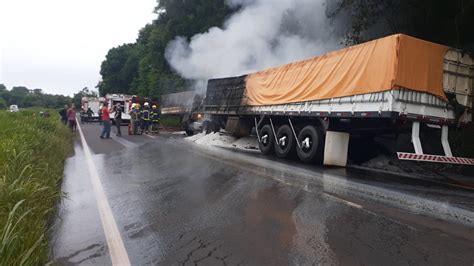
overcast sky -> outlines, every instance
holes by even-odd
[[[134,42],[140,29],[156,17],[153,11],[157,0],[9,0],[0,0],[0,82],[6,85],[9,90],[13,86],[23,85],[31,89],[40,88],[49,93],[71,95],[84,87],[95,88],[100,78],[100,65],[109,49],[120,44]]]

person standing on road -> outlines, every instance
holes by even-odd
[[[144,105],[142,112],[141,110],[142,133],[146,133],[147,134],[149,133],[150,119],[151,115],[148,102],[145,102]]]
[[[68,109],[68,105],[65,105],[64,108],[59,111],[60,116],[61,118],[61,122],[66,125],[67,125],[68,120],[67,113]]]
[[[75,105],[73,104],[71,104],[71,106],[67,111],[67,117],[69,128],[73,131],[77,130],[76,129],[76,114]]]
[[[137,133],[137,122],[139,118],[138,111],[139,113],[138,107],[136,103],[133,103],[132,106],[132,108],[130,112],[130,130],[132,135],[136,135]]]
[[[89,106],[86,113],[87,113],[87,119],[88,123],[91,123],[92,121],[92,116],[94,113],[93,111]]]
[[[116,136],[121,136],[121,132],[122,116],[122,108],[120,103],[117,103],[116,107],[115,108],[115,113],[114,118],[115,124],[117,128],[117,131]]]
[[[152,106],[151,117],[151,124],[152,122],[151,130],[152,134],[158,134],[159,132],[159,126],[160,116],[160,112],[156,105],[154,105]]]
[[[99,125],[100,125],[104,124],[102,122],[102,112],[103,104],[99,109],[98,113]]]
[[[102,139],[107,138],[105,139],[110,139],[110,131],[111,127],[110,120],[110,113],[108,107],[108,103],[106,102],[105,101],[101,110],[102,116],[103,129],[101,134],[100,137]]]

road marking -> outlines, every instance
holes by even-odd
[[[358,209],[363,209],[363,206],[360,205],[347,200],[341,198],[327,193],[325,192],[323,192],[324,195],[328,197],[332,198],[345,204]]]
[[[156,139],[156,137],[148,134],[142,134],[144,135],[151,138]]]
[[[129,259],[129,258],[122,239],[112,212],[100,180],[99,174],[93,161],[90,149],[86,141],[81,128],[80,123],[77,123],[86,160],[90,175],[91,180],[96,198],[97,204],[102,225],[105,235],[111,259],[113,265],[120,265],[126,266],[131,265]]]

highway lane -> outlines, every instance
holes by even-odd
[[[205,148],[188,143],[175,135],[152,138],[144,136],[125,136],[120,140],[99,140],[97,125],[83,126],[87,142],[93,153],[93,160],[122,238],[128,256],[132,265],[304,265],[311,264],[350,265],[354,264],[383,265],[415,264],[420,265],[472,265],[474,261],[473,202],[473,192],[385,176],[376,173],[310,166],[248,153],[216,148]],[[75,147],[75,155],[67,161],[63,191],[69,195],[62,203],[51,237],[55,262],[60,265],[111,264],[108,245],[101,223],[81,144],[77,141]]]

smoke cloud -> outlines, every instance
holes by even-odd
[[[341,37],[332,21],[326,17],[325,0],[228,0],[227,4],[232,7],[240,7],[239,11],[227,20],[222,28],[215,27],[206,32],[193,36],[189,42],[183,37],[179,37],[170,42],[166,50],[166,57],[171,66],[181,75],[185,78],[195,80],[205,80],[213,78],[242,75],[250,72],[299,60],[318,55],[329,50],[334,50],[340,47]]]

